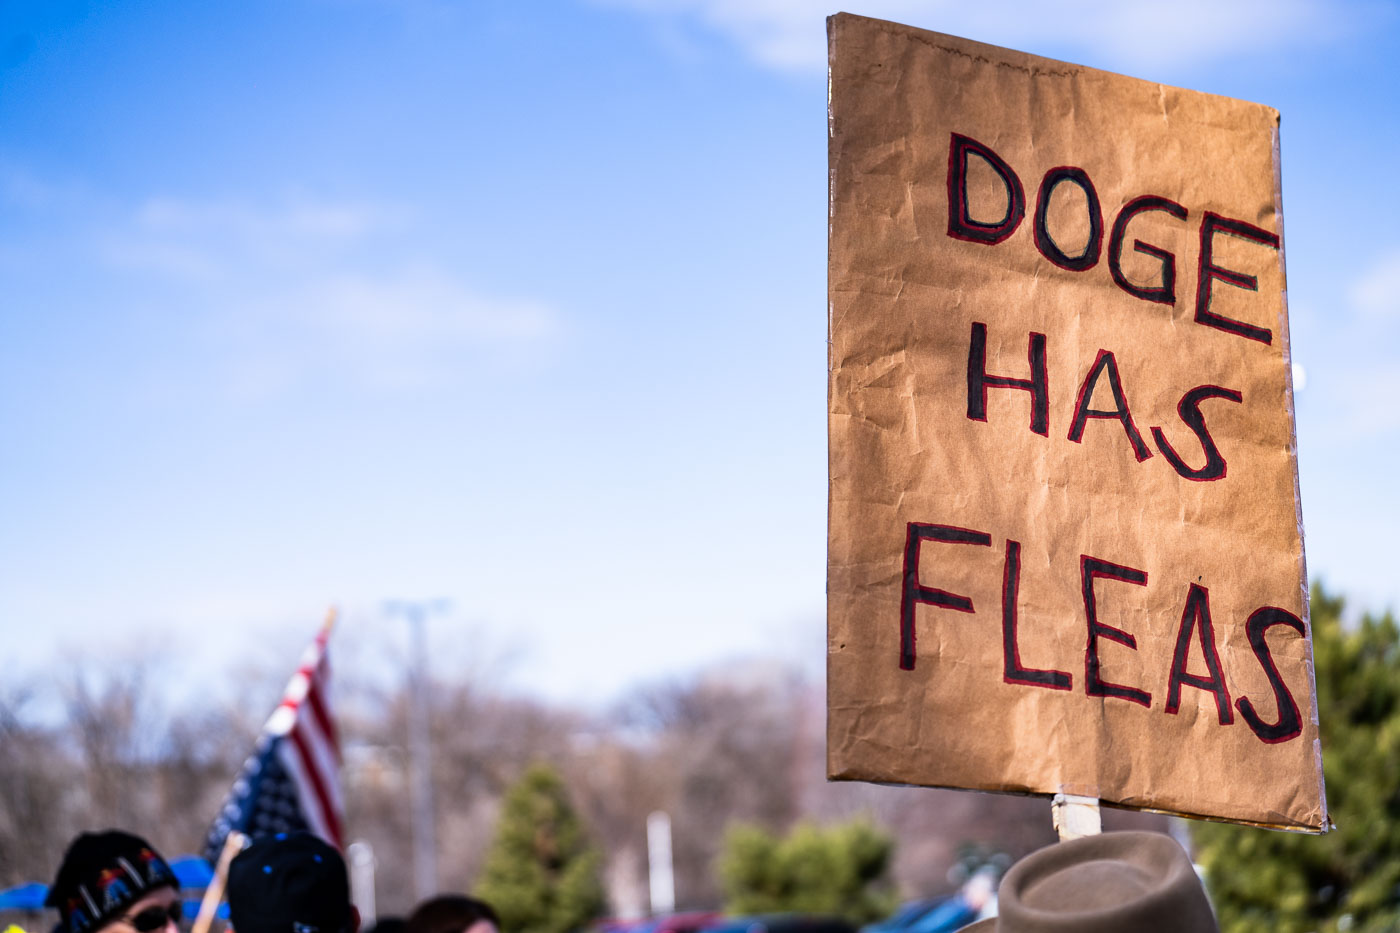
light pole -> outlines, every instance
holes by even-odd
[[[675,909],[675,897],[671,837],[671,824],[668,814],[662,811],[654,811],[648,815],[646,823],[648,846],[649,879],[651,914],[655,916],[673,913]]]
[[[362,923],[366,927],[374,926],[377,915],[377,910],[375,894],[375,876],[376,862],[372,847],[367,841],[360,840],[351,843],[346,850],[350,879],[352,902],[359,911]]]
[[[451,603],[445,599],[426,600],[389,600],[384,607],[389,615],[402,615],[408,620],[410,629],[410,661],[409,674],[410,712],[409,733],[411,760],[411,793],[415,888],[417,899],[421,901],[437,893],[437,884],[434,804],[431,774],[431,746],[429,732],[428,670],[425,623],[429,614],[445,612]]]

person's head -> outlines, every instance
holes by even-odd
[[[999,915],[964,928],[964,933],[1195,933],[1220,933],[1206,894],[1186,852],[1168,836],[1143,832],[1115,832],[1069,840],[1035,851],[1011,867],[1003,879],[999,891]]]
[[[348,878],[344,860],[334,847],[307,832],[260,837],[231,861],[228,873],[227,894],[231,926],[236,933],[357,933],[360,917],[350,901]]]
[[[70,844],[44,903],[60,912],[59,933],[175,933],[182,915],[177,881],[168,864],[145,839],[122,831],[112,830],[81,834]]]
[[[500,925],[497,915],[493,908],[483,901],[463,895],[440,895],[421,903],[410,913],[404,933],[499,933]]]

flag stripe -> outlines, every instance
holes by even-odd
[[[334,749],[312,722],[303,718],[298,720],[294,731],[301,737],[308,759],[308,767],[314,768],[322,777],[333,812],[340,812],[342,808],[338,782],[327,777],[335,775],[338,769],[337,760]]]
[[[309,748],[300,728],[294,728],[291,734],[292,739],[303,766],[303,771],[314,793],[313,800],[320,806],[322,815],[332,843],[339,847],[341,842],[337,815],[330,796],[326,788],[326,784]]]
[[[325,678],[319,677],[313,680],[307,698],[312,714],[321,732],[326,738],[337,760],[339,760],[339,746],[337,733],[322,695],[322,684]]]
[[[277,754],[298,790],[297,799],[300,812],[311,831],[327,841],[336,844],[325,816],[325,812],[313,793],[307,793],[310,783],[305,766],[299,755],[293,742],[281,742],[277,749]]]

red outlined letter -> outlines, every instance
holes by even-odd
[[[1170,673],[1165,711],[1170,714],[1179,713],[1181,689],[1183,684],[1213,693],[1217,707],[1219,723],[1223,725],[1232,724],[1233,720],[1230,697],[1219,659],[1210,612],[1208,589],[1197,584],[1191,584],[1181,620]],[[1205,677],[1190,674],[1187,670],[1192,631],[1198,631],[1203,657],[1209,676]]]
[[[991,245],[999,243],[1011,236],[1022,221],[1025,211],[1025,197],[1022,185],[1014,170],[990,148],[968,137],[953,132],[950,143],[947,185],[949,218],[948,223],[948,235],[957,239]],[[994,223],[986,223],[973,220],[969,215],[967,192],[968,154],[975,154],[984,160],[999,176],[1007,189],[1007,211],[1003,219]]]
[[[1112,352],[1100,349],[1097,357],[1080,386],[1068,439],[1080,444],[1087,419],[1116,419],[1121,423],[1133,449],[1136,460],[1141,462],[1153,456],[1138,430],[1132,418],[1129,405],[1122,387],[1116,361]],[[1110,411],[1090,409],[1089,405],[1099,377],[1106,369],[1116,407]]]
[[[915,640],[915,612],[917,604],[922,603],[968,613],[975,611],[970,598],[935,588],[923,586],[919,580],[920,547],[923,540],[983,546],[991,546],[991,538],[989,534],[953,526],[908,522],[903,569],[903,592],[901,604],[901,638],[899,667],[904,670],[914,670],[916,657]]]
[[[1188,211],[1182,205],[1165,197],[1145,195],[1128,202],[1121,210],[1114,223],[1109,240],[1108,264],[1113,280],[1121,289],[1139,299],[1171,305],[1176,301],[1175,287],[1176,269],[1174,254],[1160,248],[1134,239],[1134,251],[1157,258],[1161,262],[1162,284],[1157,287],[1136,286],[1128,281],[1121,268],[1121,254],[1128,224],[1137,214],[1150,211],[1164,211],[1183,221],[1188,217]]]
[[[1242,221],[1207,212],[1201,225],[1195,322],[1267,344],[1272,342],[1272,330],[1241,322],[1210,311],[1212,280],[1216,279],[1248,291],[1257,291],[1257,277],[1218,266],[1213,263],[1213,240],[1217,231],[1264,245],[1276,250],[1280,248],[1280,238],[1275,234]]]
[[[1096,598],[1092,581],[1097,578],[1113,579],[1138,585],[1146,585],[1148,577],[1146,572],[1081,554],[1081,587],[1087,622],[1088,636],[1085,657],[1085,691],[1087,695],[1122,698],[1150,708],[1151,694],[1137,688],[1105,681],[1101,679],[1097,640],[1102,636],[1136,651],[1136,640],[1133,635],[1098,621]]]
[[[1035,243],[1042,255],[1058,267],[1071,271],[1085,271],[1097,264],[1101,254],[1103,221],[1099,199],[1092,183],[1084,170],[1076,167],[1062,166],[1050,169],[1044,176],[1038,194],[1036,211],[1033,224]],[[1047,224],[1049,202],[1055,188],[1063,182],[1072,182],[1085,193],[1090,232],[1088,240],[1079,256],[1071,257],[1062,250],[1050,234]]]
[[[986,400],[988,388],[1013,388],[1029,391],[1032,399],[1030,429],[1034,433],[1048,437],[1048,378],[1046,364],[1046,337],[1042,334],[1030,332],[1028,343],[1029,379],[989,375],[986,371],[986,350],[987,328],[983,322],[972,322],[967,369],[967,417],[972,420],[986,422]]]
[[[1239,697],[1234,705],[1259,739],[1267,744],[1276,744],[1291,740],[1301,734],[1302,726],[1299,709],[1272,658],[1265,637],[1267,630],[1275,625],[1284,625],[1294,630],[1299,636],[1306,637],[1306,628],[1299,618],[1286,610],[1276,607],[1262,607],[1251,614],[1246,623],[1246,631],[1251,646],[1273,689],[1279,718],[1276,724],[1266,724],[1257,713],[1251,701],[1246,697]]]
[[[1171,465],[1182,477],[1194,481],[1210,481],[1224,478],[1227,473],[1227,464],[1210,435],[1199,407],[1201,401],[1212,398],[1222,398],[1238,403],[1242,402],[1242,393],[1236,390],[1210,385],[1194,387],[1182,396],[1177,409],[1180,418],[1196,435],[1206,455],[1206,463],[1198,470],[1191,470],[1167,440],[1159,427],[1152,427],[1151,432],[1158,447]]]
[[[1003,585],[1002,624],[1004,667],[1004,682],[1011,684],[1031,685],[1060,690],[1071,690],[1073,677],[1067,672],[1026,668],[1021,663],[1017,638],[1019,577],[1020,573],[1020,543],[1009,539],[1006,544]]]

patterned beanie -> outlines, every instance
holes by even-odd
[[[178,888],[178,882],[166,861],[142,838],[115,829],[99,833],[82,833],[69,846],[44,904],[57,909],[62,917],[57,933],[89,933],[105,925],[152,891],[163,887]]]

